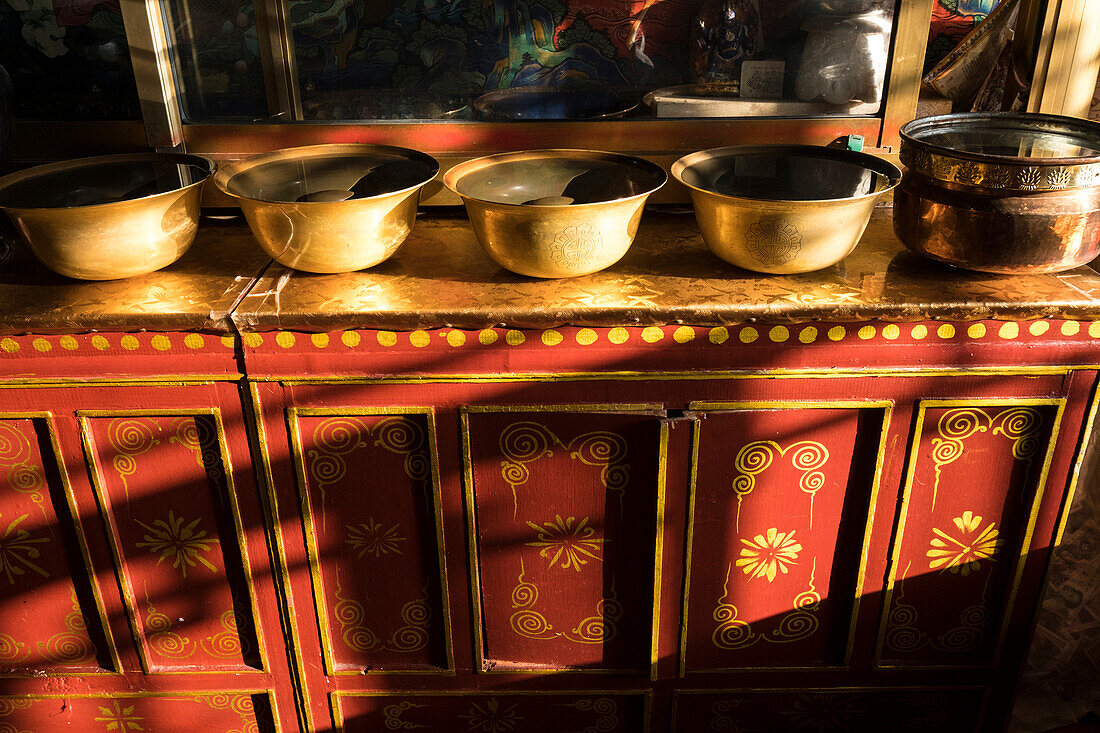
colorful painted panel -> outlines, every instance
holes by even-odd
[[[446,607],[442,597],[439,522],[433,454],[433,426],[427,414],[387,415],[320,414],[301,409],[292,417],[304,487],[300,487],[311,560],[314,566],[314,586],[328,670],[360,674],[365,671],[426,670],[450,667]]]
[[[89,627],[98,630],[98,614],[89,595],[83,604],[77,595],[74,573],[80,573],[80,588],[89,589],[86,569],[79,557],[63,486],[51,484],[40,449],[39,437],[32,419],[0,419],[0,673],[71,673],[97,671],[100,667]]]
[[[209,670],[241,670],[260,666],[247,574],[240,554],[229,480],[225,472],[218,437],[219,423],[213,416],[129,415],[85,417],[85,434],[98,471],[97,489],[117,536],[115,551],[124,570],[124,581],[142,642],[139,652],[148,671],[168,671],[201,668]]]
[[[155,733],[276,733],[268,695],[232,692],[204,693],[199,692],[178,696],[117,696],[87,697],[68,695],[45,699],[32,697],[0,698],[0,730],[22,733],[44,733],[61,729],[93,733],[131,733],[142,731]]]
[[[994,664],[1003,622],[1016,588],[1018,559],[1031,529],[1031,518],[1045,470],[1048,447],[1058,412],[1056,404],[975,405],[974,403],[923,403],[910,458],[903,512],[896,538],[879,652],[883,665],[934,665],[965,666]]]
[[[2,0],[0,4],[0,63],[11,75],[15,89],[15,115],[29,119],[137,119],[140,115],[137,91],[118,0]]]
[[[856,586],[884,416],[882,409],[820,409],[798,408],[710,413],[698,424],[695,457],[695,481],[690,528],[690,556],[682,671],[702,671],[742,667],[838,666],[845,663],[857,593]]]
[[[702,731],[737,733],[772,733],[778,731],[873,731],[884,733],[919,730],[948,733],[964,733],[977,729],[985,695],[982,690],[860,690],[840,689],[833,691],[732,692],[720,694],[681,693],[676,696],[674,730],[678,733],[698,733]]]
[[[403,695],[361,696],[336,694],[332,702],[342,720],[345,733],[373,733],[377,731],[415,729],[424,731],[490,733],[564,733],[568,732],[633,733],[644,729],[644,698],[639,695],[626,695],[610,692],[584,693],[554,693],[516,694],[466,694],[458,696]]]
[[[505,412],[468,415],[471,466],[469,507],[476,516],[476,564],[480,579],[481,659],[485,670],[538,669],[592,669],[643,670],[648,663],[653,613],[654,532],[658,474],[659,428],[655,419],[634,415]]]

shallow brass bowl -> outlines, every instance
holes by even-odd
[[[585,275],[604,269],[623,257],[633,241],[647,197],[662,186],[668,177],[659,166],[643,159],[612,153],[577,150],[538,150],[494,155],[467,161],[449,170],[444,178],[444,184],[463,199],[479,244],[496,263],[514,272],[532,277],[557,278]]]
[[[820,270],[839,262],[855,248],[867,225],[875,202],[898,184],[902,172],[895,166],[871,155],[840,149],[801,145],[730,146],[698,152],[681,158],[671,167],[672,176],[689,188],[702,237],[713,253],[737,267],[770,274],[790,274]]]
[[[273,259],[289,267],[315,273],[331,273],[352,271],[374,266],[393,255],[411,232],[419,202],[420,190],[438,173],[438,163],[428,155],[404,148],[364,144],[330,144],[287,149],[253,156],[221,169],[213,183],[238,202],[258,243]],[[371,185],[369,194],[353,195],[352,189],[383,164],[396,173],[380,183]]]
[[[172,264],[188,250],[196,235],[200,213],[200,191],[202,183],[215,171],[213,161],[194,155],[143,153],[86,158],[34,167],[0,178],[0,205],[40,261],[59,274],[82,280],[111,280],[145,274]]]

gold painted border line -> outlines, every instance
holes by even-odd
[[[452,645],[452,626],[443,539],[443,518],[434,408],[417,406],[353,407],[320,408],[294,406],[286,409],[286,418],[298,481],[299,500],[310,567],[311,585],[314,598],[314,609],[321,641],[324,672],[331,676],[379,676],[412,675],[451,676],[456,675]],[[313,529],[313,514],[306,481],[307,472],[298,417],[364,416],[368,417],[379,415],[423,415],[427,422],[433,505],[438,567],[437,578],[440,583],[441,607],[443,614],[443,643],[447,666],[436,669],[404,669],[357,671],[337,670],[328,620],[327,600],[323,597],[324,584],[320,569],[320,557]]]
[[[937,399],[918,400],[916,404],[918,411],[912,433],[912,442],[907,453],[907,468],[887,575],[878,635],[871,669],[894,670],[935,670],[990,669],[995,668],[1000,657],[1023,569],[1023,559],[1029,548],[1060,426],[1067,399],[1063,398],[1011,398]],[[900,558],[905,527],[926,413],[929,408],[956,407],[1010,407],[1015,406],[1058,406],[1051,429],[1046,456],[1036,487],[1031,512],[1021,544],[1021,556],[1017,558],[1014,576],[1002,614],[1001,630],[990,662],[960,665],[883,664],[882,657],[887,626]]]
[[[697,401],[689,403],[689,409],[704,411],[739,411],[750,412],[766,410],[846,409],[859,411],[869,409],[883,411],[877,455],[867,507],[868,515],[865,523],[848,634],[842,664],[744,666],[687,670],[688,615],[697,489],[699,442],[702,424],[700,420],[694,420],[693,428],[686,539],[684,579],[680,636],[679,675],[682,679],[689,675],[771,670],[792,671],[842,671],[850,669],[858,622],[860,603],[865,582],[867,557],[879,491],[885,448],[894,402],[889,400],[790,401],[770,400],[766,401]]]
[[[659,641],[661,624],[660,620],[663,575],[662,574],[665,525],[666,497],[668,466],[668,446],[670,429],[668,422],[660,422],[657,485],[657,501],[655,523],[653,598],[653,609],[651,619],[650,680],[658,680],[658,670],[660,658]],[[645,728],[648,729],[648,702]]]
[[[114,568],[130,630],[143,674],[162,676],[231,674],[238,675],[266,674],[268,670],[263,637],[247,552],[241,545],[243,541],[242,528],[226,447],[226,439],[219,407],[204,408],[168,408],[137,410],[75,410],[79,425],[82,445],[92,481],[93,492],[106,527]],[[247,587],[262,670],[248,667],[242,656],[242,668],[219,670],[152,671],[144,635],[144,626],[136,612],[137,605],[127,572],[123,570],[125,564],[117,528],[105,488],[89,420],[95,418],[130,417],[212,417],[215,421],[218,434],[220,455],[226,475],[227,502],[238,534],[237,540]]]
[[[305,667],[292,597],[292,591],[278,507],[278,501],[267,443],[266,430],[263,417],[262,404],[257,383],[250,381],[249,386],[246,421],[250,418],[256,431],[257,447],[261,462],[262,476],[256,476],[261,483],[261,497],[266,496],[267,519],[271,530],[271,543],[268,548],[273,564],[273,572],[277,572],[280,583],[276,583],[276,592],[280,600],[280,615],[290,635],[291,644],[287,654],[291,657],[290,671],[295,695],[295,706],[299,724],[304,730],[314,730],[308,684],[304,682]]]
[[[1061,510],[1053,543],[1051,547],[1052,552],[1061,544],[1075,497],[1084,460],[1089,448],[1095,422],[1100,404],[1100,383],[1095,383],[1088,411],[1076,456],[1071,471],[1071,476]]]
[[[146,386],[156,387],[193,386],[208,385],[219,382],[242,381],[246,376],[241,373],[223,373],[217,374],[168,375],[150,375],[130,378],[113,376],[107,377],[7,378],[0,377],[0,388],[42,388],[75,387]]]
[[[467,543],[475,664],[475,673],[489,675],[528,674],[532,675],[579,674],[593,675],[606,674],[638,675],[647,673],[642,669],[586,668],[575,667],[485,669],[484,632],[482,613],[479,552],[477,538],[476,499],[475,495],[469,423],[469,414],[533,412],[606,414],[613,415],[633,414],[656,417],[665,414],[663,405],[652,403],[579,403],[554,405],[464,405],[459,408],[460,428],[460,440],[462,447]],[[654,678],[656,666],[653,660],[659,624],[658,598],[654,599],[654,609],[651,620],[649,675]],[[658,513],[663,519],[663,493],[658,485]],[[658,460],[658,484],[663,483],[661,477],[667,470]],[[653,570],[655,578],[660,576],[660,561]],[[660,439],[662,448],[667,445],[663,434]]]
[[[69,515],[68,520],[72,527],[80,552],[81,568],[72,568],[74,574],[82,571],[92,594],[96,612],[113,668],[87,672],[29,672],[0,674],[0,679],[13,679],[47,677],[114,677],[123,675],[122,664],[108,620],[85,536],[81,526],[75,496],[61,451],[57,434],[54,415],[50,411],[28,412],[0,412],[0,420],[13,420],[18,419],[41,420],[45,425],[49,437],[53,460],[58,469],[62,489]],[[47,490],[51,494],[49,482],[44,479]],[[58,524],[65,520],[57,516]]]

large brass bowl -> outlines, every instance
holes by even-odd
[[[0,178],[0,204],[38,259],[55,272],[72,278],[88,280],[117,279],[149,273],[175,262],[191,246],[198,228],[201,184],[215,171],[213,161],[194,155],[144,153],[93,157],[39,166]]]
[[[704,240],[713,253],[737,267],[775,275],[818,271],[839,262],[855,248],[867,225],[875,202],[898,184],[902,173],[896,166],[870,155],[842,149],[802,145],[731,146],[698,152],[681,158],[671,168],[672,175],[690,189],[697,220]]]
[[[577,150],[538,150],[494,155],[467,161],[449,170],[443,183],[463,199],[478,241],[493,261],[514,272],[532,277],[557,278],[585,275],[604,269],[623,257],[634,240],[646,198],[663,185],[668,177],[659,166],[643,159],[612,153]]]
[[[287,149],[253,156],[221,169],[214,180],[216,186],[238,202],[258,243],[273,259],[289,267],[315,273],[331,273],[352,271],[374,266],[394,254],[412,230],[421,190],[438,173],[438,162],[424,153],[397,147],[363,144],[330,144]]]

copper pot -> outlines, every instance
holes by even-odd
[[[901,161],[907,169],[894,197],[894,227],[897,235],[909,249],[948,264],[979,271],[1005,274],[1058,272],[1084,265],[1100,254],[1100,125],[1083,120],[1047,115],[984,113],[946,115],[915,120],[902,127]]]

